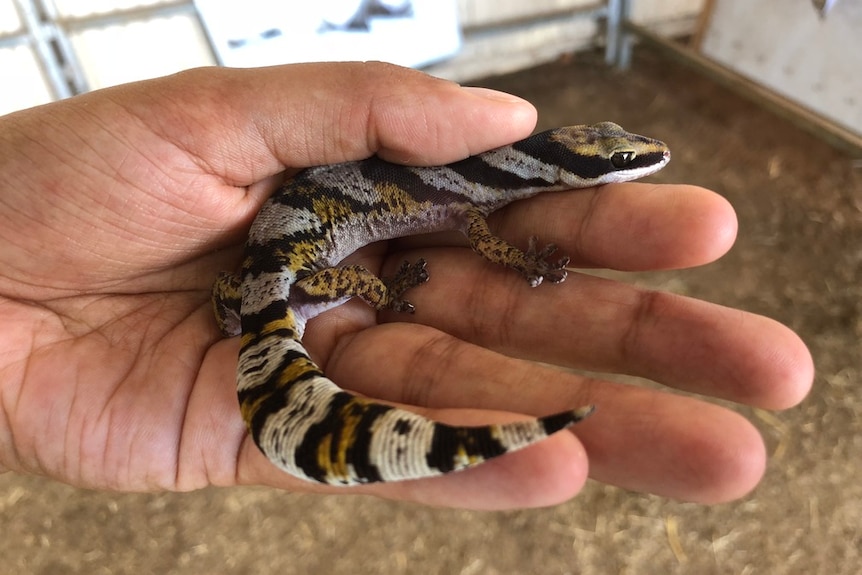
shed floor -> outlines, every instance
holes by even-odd
[[[68,573],[147,575],[151,573],[362,574],[769,573],[856,574],[862,561],[862,393],[862,168],[846,156],[688,70],[640,48],[632,71],[622,74],[604,68],[595,54],[577,55],[531,70],[476,83],[519,94],[537,104],[541,128],[611,119],[634,131],[654,135],[670,143],[675,159],[655,180],[699,184],[722,193],[735,206],[741,224],[736,248],[717,263],[698,269],[636,276],[636,281],[771,316],[795,329],[811,347],[818,371],[813,394],[800,406],[777,415],[741,408],[762,430],[772,456],[765,480],[753,494],[738,502],[708,508],[630,492],[591,482],[580,497],[556,508],[504,513],[482,513],[434,509],[357,497],[298,496],[261,488],[208,489],[188,494],[120,494],[79,490],[42,479],[8,474],[0,476],[0,572],[60,575]]]

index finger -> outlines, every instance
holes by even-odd
[[[733,208],[725,198],[711,191],[697,186],[630,182],[568,191],[544,193],[529,199],[515,202],[491,214],[487,220],[494,233],[517,247],[525,248],[531,236],[537,236],[540,244],[554,243],[558,249],[552,257],[566,256],[570,258],[570,267],[603,268],[625,271],[678,269],[700,265],[716,260],[731,248],[736,238],[737,222]],[[399,238],[391,244],[399,250],[436,246],[467,246],[464,236],[456,232]]]
[[[491,218],[491,224],[501,236],[518,245],[525,245],[530,235],[539,235],[540,242],[554,242],[560,255],[570,256],[572,267],[600,267],[628,271],[686,268],[707,263],[719,258],[731,248],[736,238],[737,222],[733,209],[727,200],[712,191],[696,186],[629,182],[588,189],[540,195],[528,201],[510,205]]]

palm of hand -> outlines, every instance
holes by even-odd
[[[185,451],[200,449],[203,432],[224,445],[241,441],[241,430],[228,415],[235,405],[214,379],[199,372],[213,362],[229,363],[229,345],[209,356],[216,338],[206,303],[206,284],[217,261],[230,261],[223,255],[205,255],[225,239],[217,221],[228,207],[223,198],[242,199],[243,192],[196,165],[195,157],[156,135],[133,112],[107,102],[84,117],[75,130],[58,128],[45,157],[54,157],[58,163],[51,171],[51,181],[40,181],[43,168],[35,164],[13,190],[22,197],[6,199],[26,212],[3,231],[13,248],[8,259],[13,262],[2,287],[7,295],[0,308],[5,329],[2,372],[7,394],[14,390],[12,418],[29,419],[10,422],[13,429],[24,430],[14,436],[16,467],[61,478],[76,484],[127,489],[186,488],[203,485],[203,481],[230,482],[234,473],[231,461],[208,461],[208,477],[179,465]],[[196,395],[210,396],[210,413],[192,412]],[[97,140],[102,154],[75,151]],[[31,189],[44,189],[48,193],[26,195]],[[221,420],[210,428],[206,419]],[[219,459],[218,452],[203,455]]]
[[[42,168],[35,162],[13,188],[19,197],[7,197],[7,205],[24,210],[26,217],[13,221],[3,234],[13,247],[5,256],[13,265],[4,279],[0,313],[6,327],[2,373],[11,410],[9,427],[20,431],[3,443],[13,447],[3,460],[16,469],[44,474],[78,485],[132,490],[181,489],[259,480],[246,467],[266,467],[239,419],[234,387],[237,342],[220,340],[213,321],[209,289],[217,270],[234,268],[239,254],[238,240],[277,178],[265,178],[283,166],[261,149],[261,165],[232,170],[230,165],[213,166],[221,153],[217,136],[205,142],[179,142],[166,121],[172,109],[160,110],[166,118],[146,114],[153,108],[135,109],[100,100],[96,109],[78,106],[78,123],[56,129],[43,156],[57,158],[48,182],[41,179]],[[339,336],[377,323],[371,310],[349,305],[318,328],[319,348],[330,349]],[[380,269],[384,254],[380,251],[362,261],[370,269]],[[26,197],[31,188],[48,192]],[[279,477],[276,483],[292,484],[292,479]]]

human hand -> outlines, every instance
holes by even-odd
[[[245,231],[285,169],[362,158],[374,153],[396,162],[438,165],[527,136],[536,115],[529,103],[486,92],[468,91],[418,73],[379,64],[324,64],[252,70],[208,69],[111,89],[0,118],[0,326],[0,468],[42,474],[76,485],[123,490],[192,489],[208,485],[265,484],[297,491],[347,491],[298,481],[271,466],[249,439],[237,406],[234,383],[238,341],[219,339],[209,303],[209,286],[219,270],[235,269]],[[370,397],[416,405],[429,417],[451,423],[476,424],[543,414],[592,402],[599,410],[588,420],[533,447],[464,472],[429,480],[356,487],[350,491],[453,507],[504,508],[553,504],[575,495],[589,470],[596,479],[635,489],[704,503],[742,496],[758,482],[766,460],[760,436],[746,419],[705,401],[561,372],[526,359],[585,369],[641,375],[673,387],[766,408],[788,407],[803,398],[813,378],[810,355],[793,332],[766,318],[694,300],[588,276],[571,275],[566,284],[530,289],[518,274],[492,267],[448,235],[371,245],[351,258],[385,275],[406,259],[427,258],[431,282],[409,292],[416,316],[376,312],[355,300],[310,322],[303,341],[334,382]],[[723,199],[700,188],[635,183],[543,196],[509,206],[490,218],[500,235],[521,246],[533,232],[558,244],[576,265],[642,270],[684,267],[710,262],[728,250],[735,236],[735,215]]]

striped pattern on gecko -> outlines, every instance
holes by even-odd
[[[444,230],[461,230],[475,251],[488,260],[518,270],[534,288],[544,281],[556,283],[565,280],[568,258],[547,262],[555,247],[538,248],[534,237],[525,252],[491,233],[485,217],[509,203],[541,193],[633,180],[661,169],[671,157],[663,142],[628,133],[614,123],[564,127],[543,132],[515,143],[440,167],[410,167],[392,164],[377,158],[305,169],[286,182],[262,207],[250,230],[239,275],[222,274],[214,285],[213,298],[218,324],[225,336],[242,335],[238,367],[238,392],[242,415],[256,444],[272,463],[295,477],[336,486],[429,477],[469,467],[536,442],[583,419],[593,411],[589,405],[528,421],[478,427],[454,427],[345,391],[325,376],[301,343],[306,321],[358,295],[374,308],[412,313],[414,308],[403,296],[406,291],[428,280],[424,260],[404,264],[393,278],[383,281],[362,266],[338,264],[358,248],[380,240]]]

